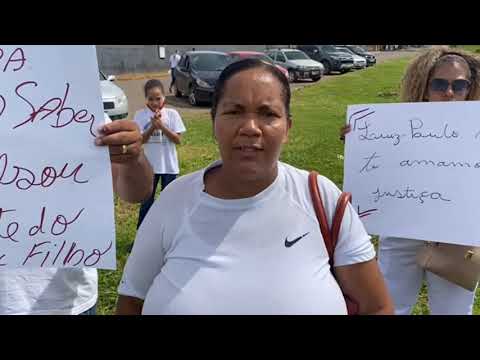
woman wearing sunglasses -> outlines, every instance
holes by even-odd
[[[381,237],[379,247],[379,264],[395,304],[395,312],[399,315],[411,315],[424,279],[428,288],[430,314],[472,314],[475,293],[465,289],[421,268],[416,262],[416,255],[423,245],[423,241],[390,237]],[[401,96],[402,102],[457,101],[480,100],[480,60],[467,52],[446,47],[434,47],[421,54],[410,63],[403,78]],[[347,126],[341,129],[341,140],[351,130]]]
[[[144,88],[144,92],[146,100],[146,107],[136,112],[134,120],[138,125],[142,132],[143,142],[146,156],[152,166],[154,173],[153,191],[149,199],[144,202],[140,209],[137,227],[138,228],[154,202],[156,190],[159,180],[161,179],[161,191],[179,175],[179,166],[176,148],[176,144],[180,144],[182,134],[186,129],[180,116],[176,110],[169,108],[165,108],[165,93],[163,85],[159,80],[153,79],[146,82]]]

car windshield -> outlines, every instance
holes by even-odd
[[[324,51],[329,52],[335,52],[338,50],[332,45],[323,45],[321,46]]]
[[[99,80],[102,81],[107,80],[107,78],[100,70],[99,72]]]
[[[366,54],[366,51],[362,48],[359,46],[349,46],[350,49],[355,52],[359,54]]]
[[[197,54],[191,56],[191,64],[192,68],[198,71],[221,71],[228,65],[230,61],[228,55],[218,54]]]
[[[257,58],[265,62],[268,62],[269,64],[273,64],[273,62],[271,58],[266,55],[262,54],[255,54],[251,56],[253,58]]]
[[[307,55],[306,56],[303,52],[297,51],[285,51],[284,53],[288,60],[296,60],[309,59]]]
[[[349,54],[353,54],[353,52],[347,48],[342,47],[338,47],[337,50],[338,51],[343,52]]]

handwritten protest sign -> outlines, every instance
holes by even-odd
[[[431,241],[480,246],[480,218],[478,213],[480,198],[480,102],[462,102],[355,105],[348,108],[347,119],[353,130],[346,138],[344,190],[352,192],[353,202],[369,233]]]
[[[97,59],[94,46],[0,46],[0,269],[20,267],[90,267],[115,269],[115,242],[112,184],[108,150],[94,146],[96,130],[104,121],[100,90]]]

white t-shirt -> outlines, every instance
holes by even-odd
[[[346,314],[346,307],[340,288],[330,272],[327,253],[313,207],[308,186],[308,172],[280,162],[277,178],[269,187],[254,197],[235,200],[226,200],[213,197],[204,192],[204,170],[181,177],[164,190],[161,198],[154,203],[138,232],[133,250],[127,262],[118,292],[123,295],[144,299],[143,314]],[[374,258],[375,252],[368,235],[353,208],[349,206],[345,213],[335,254],[335,266],[342,266],[368,261]],[[340,192],[334,184],[323,176],[318,176],[319,186],[328,218],[332,218]],[[286,241],[295,243],[287,248]],[[219,161],[209,167],[217,166]]]
[[[0,269],[0,315],[73,315],[77,315],[93,307],[97,301],[98,295],[98,277],[96,269],[56,268],[20,268],[16,269]]]
[[[155,130],[149,140],[144,146],[144,152],[152,167],[155,174],[179,174],[179,166],[176,148],[176,144],[173,142],[159,130]],[[170,130],[176,133],[184,133],[186,129],[179,114],[175,109],[167,108],[163,108],[161,111],[162,120]],[[155,115],[149,108],[145,108],[136,112],[134,119],[142,133],[149,129],[151,122],[151,118]]]
[[[171,55],[169,59],[170,67],[171,69],[176,68],[181,58],[182,57],[178,54],[175,53]]]

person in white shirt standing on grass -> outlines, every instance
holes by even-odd
[[[175,81],[175,74],[174,70],[177,66],[181,58],[182,57],[178,54],[178,50],[175,50],[175,53],[172,54],[169,59],[170,68],[171,76],[171,82],[169,88],[170,94],[172,91],[172,86],[174,85]]]
[[[175,109],[165,108],[165,94],[163,84],[158,80],[153,79],[147,81],[144,87],[144,92],[146,99],[146,107],[136,112],[134,120],[142,131],[143,142],[146,155],[153,168],[154,176],[153,191],[149,199],[144,202],[140,209],[137,227],[139,227],[155,199],[156,188],[161,178],[161,191],[179,175],[179,166],[176,145],[180,144],[182,134],[186,129],[179,114]]]

